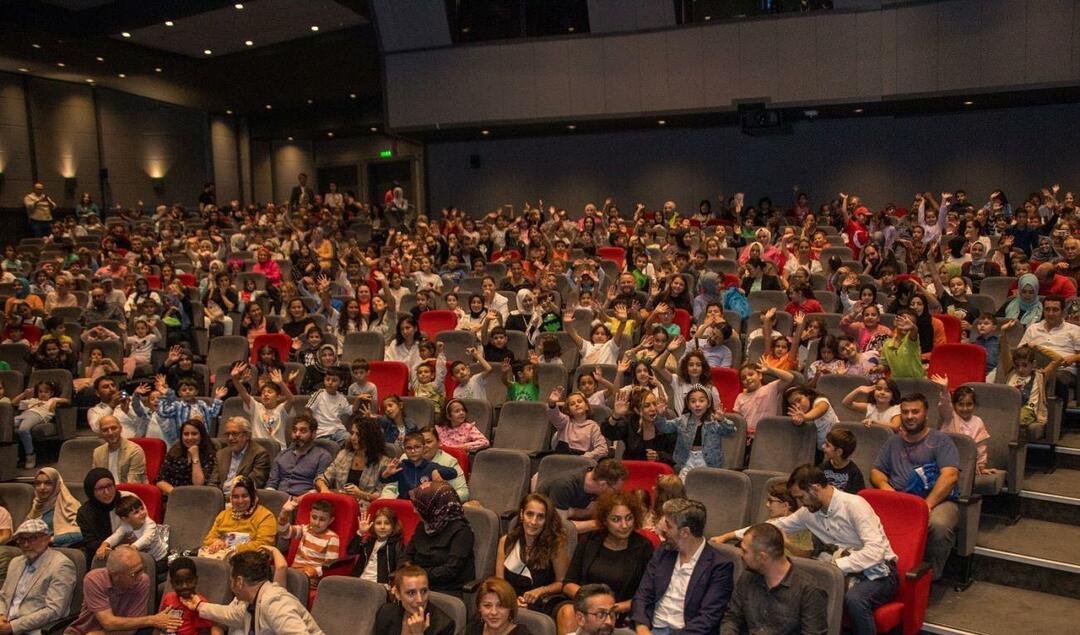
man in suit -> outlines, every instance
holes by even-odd
[[[706,520],[706,509],[702,503],[682,498],[668,500],[662,507],[663,515],[656,529],[665,542],[653,555],[632,602],[631,617],[638,635],[703,635],[716,633],[724,616],[733,588],[733,563],[722,561],[718,552],[707,545],[703,536]]]
[[[22,553],[9,564],[7,576],[0,592],[0,634],[25,633],[39,633],[43,629],[68,615],[77,575],[74,563],[62,552],[49,548],[52,533],[47,525],[40,519],[28,519],[20,525],[14,535],[14,541]]]
[[[315,193],[313,188],[309,187],[307,183],[308,176],[305,172],[298,175],[298,184],[292,188],[290,196],[290,207],[296,208],[304,204],[309,204],[313,202]]]
[[[182,600],[187,607],[203,618],[229,627],[231,632],[253,633],[257,635],[322,635],[323,632],[302,603],[285,588],[273,580],[274,564],[267,552],[260,550],[239,552],[231,558],[230,587],[235,597],[235,601],[228,605],[219,605],[204,601],[198,595]]]
[[[122,437],[122,427],[118,418],[112,415],[105,415],[98,420],[98,436],[106,443],[94,449],[93,454],[92,467],[106,468],[112,473],[117,483],[147,483],[145,454],[140,446]]]
[[[383,604],[376,614],[374,632],[378,633],[420,635],[453,635],[457,629],[454,620],[435,605],[429,603],[429,586],[427,573],[422,568],[415,565],[405,565],[394,572],[394,584],[391,589],[398,602]]]
[[[251,441],[250,424],[246,418],[237,416],[229,418],[225,426],[226,446],[217,452],[215,468],[207,484],[221,488],[226,496],[230,494],[235,477],[243,475],[248,476],[255,482],[257,487],[264,487],[267,481],[271,466],[270,454],[258,444]]]

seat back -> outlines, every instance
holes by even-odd
[[[161,491],[154,484],[132,483],[120,483],[115,486],[118,491],[132,493],[142,500],[147,511],[147,515],[157,523],[162,523],[164,512]]]
[[[789,313],[778,308],[774,316],[774,330],[775,330],[786,336],[793,332],[793,316]],[[754,312],[747,318],[745,332],[749,334],[762,328],[762,321],[760,312]],[[780,306],[786,306],[786,298],[785,304]]]
[[[579,473],[596,465],[596,460],[583,456],[564,454],[551,454],[540,459],[536,475],[536,491],[546,491],[546,487],[550,481],[569,473]]]
[[[500,524],[499,517],[492,511],[488,509],[469,507],[464,507],[465,515],[471,527],[475,537],[474,546],[474,558],[475,566],[474,579],[481,579],[494,575],[498,540],[500,536]]]
[[[469,455],[468,451],[461,447],[441,446],[441,449],[458,461],[462,476],[467,480],[469,477]]]
[[[449,310],[431,309],[421,313],[419,319],[418,328],[424,334],[427,339],[433,339],[440,333],[447,331],[452,331],[457,328],[458,317],[455,311]]]
[[[718,368],[710,368],[711,380],[718,392],[725,411],[729,412],[733,410],[736,398],[742,392],[742,387],[738,371],[733,368]]]
[[[199,548],[217,516],[224,508],[224,496],[219,488],[208,486],[183,486],[172,489],[165,513],[164,521],[170,528],[170,548],[179,551]]]
[[[986,443],[989,467],[1001,470],[1010,470],[1008,481],[1010,492],[1018,492],[1020,488],[1016,487],[1017,479],[1023,474],[1013,474],[1010,462],[1010,444],[1019,441],[1019,412],[1021,405],[1021,397],[1019,391],[1011,386],[999,384],[973,383],[967,385],[974,389],[977,406],[977,413],[982,419],[990,436]]]
[[[371,502],[368,508],[369,515],[373,518],[375,514],[380,508],[387,507],[394,511],[402,528],[402,538],[403,544],[407,544],[416,530],[420,520],[419,516],[410,500],[404,499],[393,499],[381,498]]]
[[[814,586],[825,591],[827,599],[827,622],[829,635],[841,635],[843,620],[843,604],[845,588],[845,580],[844,575],[836,565],[807,558],[796,557],[791,559],[794,569],[807,576]]]
[[[681,336],[685,339],[690,338],[690,329],[692,318],[691,314],[683,308],[677,308],[674,310],[673,323],[679,327]]]
[[[438,342],[442,342],[444,346],[444,354],[448,363],[456,361],[471,361],[471,358],[467,356],[466,352],[469,347],[479,348],[480,344],[475,335],[470,331],[445,330],[432,337]]]
[[[11,344],[0,344],[0,361],[4,361],[8,363],[11,369],[22,373],[25,375],[30,372],[30,368],[26,358],[30,355],[30,348],[25,344]]]
[[[710,547],[715,549],[718,553],[722,562],[729,562],[734,565],[733,580],[737,582],[741,577],[745,569],[745,565],[742,559],[740,549],[734,545],[728,544],[718,544],[708,543]]]
[[[960,433],[947,433],[954,443],[958,451],[960,471],[957,487],[960,497],[970,496],[973,490],[976,472],[977,450],[975,443],[970,437]]]
[[[12,529],[16,528],[26,519],[32,504],[34,496],[33,486],[26,483],[0,483],[0,506],[7,510],[12,519]]]
[[[384,585],[344,576],[332,576],[320,581],[311,614],[325,635],[350,635],[374,632],[375,615],[388,598]],[[341,610],[347,606],[350,610]]]
[[[492,446],[498,448],[520,449],[530,453],[548,449],[551,432],[546,416],[546,404],[539,402],[513,401],[504,403],[500,411],[498,424]]]
[[[534,367],[539,388],[539,393],[541,397],[546,397],[556,387],[561,386],[565,389],[567,385],[568,376],[566,367],[561,364],[551,363],[538,363]]]
[[[833,426],[833,430],[840,429],[847,430],[855,436],[856,447],[850,458],[862,473],[865,481],[869,483],[870,473],[882,447],[895,433],[891,428],[878,424],[874,424],[868,427],[859,422],[839,422]]]
[[[84,578],[87,572],[87,563],[86,554],[80,549],[62,547],[57,549],[71,560],[75,567],[76,573],[75,583],[72,594],[71,600],[65,617],[72,617],[76,616],[80,613],[83,602],[83,586]]]
[[[521,625],[527,629],[532,635],[556,635],[556,625],[552,618],[546,614],[528,609],[519,609],[517,615],[516,623]]]
[[[435,424],[437,418],[431,402],[425,398],[412,396],[404,396],[402,400],[406,417],[412,420],[421,428],[429,427]],[[379,397],[382,398],[381,392]]]
[[[621,489],[629,491],[640,489],[648,492],[651,500],[655,499],[656,480],[660,475],[669,474],[674,474],[673,468],[665,463],[657,461],[624,460],[623,465],[627,468],[628,476]]]
[[[940,426],[940,417],[936,406],[939,401],[941,393],[941,387],[929,379],[921,378],[893,378],[901,392],[901,395],[905,396],[915,393],[922,393],[926,398],[929,406],[927,416],[928,425],[935,428]]]
[[[128,440],[139,446],[143,450],[145,458],[147,479],[151,483],[155,483],[157,480],[158,473],[167,449],[165,442],[161,439],[151,438],[135,437]]]
[[[991,276],[983,279],[979,285],[979,290],[980,294],[990,296],[994,301],[996,306],[1000,307],[1006,303],[1009,297],[1011,289],[1017,284],[1018,278],[1010,276]]]
[[[783,309],[789,301],[786,292],[779,290],[763,290],[750,292],[748,298],[751,308],[752,314],[761,312],[771,308],[775,308],[779,311]]]
[[[450,617],[455,626],[454,635],[463,634],[468,620],[466,606],[462,599],[448,594],[433,591],[429,593],[429,603],[437,607]]]
[[[200,557],[191,557],[195,564],[198,577],[198,592],[210,602],[217,604],[227,604],[231,602],[234,596],[231,590],[229,577],[230,569],[229,564],[224,560]],[[170,580],[166,578],[164,590],[168,592],[173,590]]]
[[[403,396],[408,395],[409,370],[405,363],[396,361],[375,361],[369,360],[369,381],[376,385],[377,391],[380,399],[385,399],[386,396],[395,395]]]
[[[951,392],[965,383],[983,382],[985,378],[986,350],[974,344],[948,343],[935,346],[930,357],[928,376],[943,375],[948,376],[948,387]]]
[[[222,335],[210,339],[206,364],[207,368],[216,369],[223,365],[230,365],[239,361],[248,359],[249,353],[249,345],[246,337],[238,335]],[[214,377],[214,383],[219,384],[227,381],[228,377]]]
[[[339,558],[345,557],[346,548],[352,536],[356,534],[358,526],[359,504],[354,497],[344,494],[329,492],[313,492],[303,496],[296,511],[294,523],[299,524],[309,523],[312,504],[318,501],[324,500],[330,503],[334,510],[334,518],[329,527],[339,536]],[[291,563],[294,559],[300,543],[300,539],[293,539],[290,544],[287,559]]]
[[[899,492],[876,489],[865,489],[858,494],[867,500],[876,513],[894,553],[898,556],[897,566],[899,575],[902,580],[905,574],[923,561],[928,532],[928,522],[929,512],[924,499],[913,495]]]
[[[776,482],[787,483],[788,474],[777,472],[748,469],[743,471],[751,480],[751,496],[748,508],[747,523],[763,522],[768,519],[768,510],[765,504],[770,487]]]
[[[789,474],[795,467],[807,463],[812,463],[815,457],[816,445],[816,427],[809,424],[795,425],[790,417],[764,417],[758,423],[748,466],[752,469],[771,471]]]
[[[3,387],[5,395],[9,397],[16,395],[24,390],[25,386],[25,377],[22,372],[15,370],[0,370],[0,383]]]
[[[305,573],[298,569],[290,568],[286,570],[286,578],[285,587],[289,592],[306,606],[308,606],[310,599],[310,580]]]
[[[953,344],[961,342],[962,329],[959,318],[948,314],[933,314],[932,317],[941,321],[944,328],[946,343]]]
[[[736,425],[736,429],[733,434],[721,437],[721,444],[723,452],[723,467],[729,469],[741,469],[745,464],[747,448],[747,424],[743,417],[733,412],[726,412],[724,416]]]
[[[864,418],[864,414],[843,404],[843,398],[857,387],[871,385],[867,377],[861,375],[827,374],[819,377],[816,384],[815,389],[820,395],[826,397],[829,401],[840,420],[853,421],[859,421]]]
[[[531,464],[529,456],[523,451],[508,449],[488,448],[478,453],[474,458],[469,483],[471,498],[487,508],[499,513],[516,509],[528,490],[528,483],[530,476]]]
[[[77,437],[64,442],[60,449],[60,453],[57,462],[57,468],[71,493],[81,502],[86,502],[86,496],[82,486],[83,480],[93,465],[93,450],[105,442],[96,437]]]
[[[290,496],[286,492],[272,489],[261,488],[257,490],[259,503],[268,509],[277,517],[285,503],[289,500]]]
[[[277,351],[279,360],[283,363],[289,361],[289,356],[291,352],[292,340],[286,333],[267,333],[257,336],[252,343],[251,348],[249,361],[253,364],[258,361],[258,351],[267,345],[271,346]]]
[[[474,423],[479,431],[487,438],[491,440],[493,423],[493,416],[491,404],[484,400],[470,398],[461,400],[467,410],[469,417]]]
[[[573,376],[571,385],[569,387],[571,391],[577,390],[578,380],[581,375],[586,374],[592,375],[597,367],[601,370],[603,378],[614,384],[617,378],[617,365],[613,364],[592,364],[578,367],[575,371]],[[545,399],[548,397],[541,392],[541,398]]]
[[[369,361],[382,361],[385,353],[385,340],[380,333],[366,331],[346,334],[344,339],[342,360],[347,364],[359,358],[363,358]]]
[[[714,536],[746,526],[747,510],[751,497],[751,478],[742,472],[716,468],[693,468],[688,474],[685,480],[687,497],[703,503],[708,511],[705,532],[705,536]]]

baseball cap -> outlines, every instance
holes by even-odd
[[[47,524],[42,520],[38,518],[32,518],[26,520],[19,525],[12,538],[25,534],[44,534],[51,535],[52,532]]]

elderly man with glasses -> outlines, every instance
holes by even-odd
[[[40,519],[29,519],[22,523],[14,534],[13,541],[22,554],[11,560],[3,586],[0,590],[0,634],[5,635],[15,633],[37,633],[68,615],[77,575],[74,563],[60,551],[50,548],[52,533],[47,524]]]
[[[180,617],[172,615],[169,610],[150,615],[147,610],[151,587],[150,579],[144,570],[142,559],[138,551],[128,545],[122,545],[109,553],[105,567],[92,570],[84,576],[83,593],[83,602],[78,618],[64,630],[64,635],[85,635],[117,631],[134,631],[144,628],[151,628],[163,631],[180,628],[182,621]]]
[[[271,467],[270,455],[261,445],[252,442],[250,423],[243,417],[236,416],[229,419],[225,425],[226,446],[217,452],[215,469],[207,485],[221,487],[225,495],[229,494],[237,476],[249,476],[259,488],[264,487],[267,482]]]

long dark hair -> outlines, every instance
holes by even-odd
[[[356,428],[358,439],[368,465],[377,464],[385,451],[385,438],[382,428],[375,419],[369,416],[354,416],[350,422],[350,428]]]
[[[566,542],[566,537],[561,518],[558,514],[554,504],[546,495],[532,492],[523,498],[519,507],[519,517],[531,502],[538,502],[545,507],[545,524],[531,548],[526,547],[524,528],[520,518],[512,526],[506,536],[504,547],[505,553],[509,553],[515,544],[520,544],[522,559],[531,569],[540,570],[553,568],[556,555]]]
[[[179,439],[168,451],[168,457],[175,459],[179,459],[184,457],[186,453],[182,438],[184,427],[194,427],[200,433],[199,448],[200,460],[204,462],[214,455],[214,450],[207,431],[202,421],[195,419],[189,419],[181,424],[178,435]]]
[[[919,337],[920,348],[922,353],[930,353],[934,346],[934,335],[933,322],[928,301],[926,296],[920,293],[915,293],[908,302],[909,308],[911,300],[918,298],[922,301],[924,307],[921,314],[916,313],[916,317],[915,321]]]

